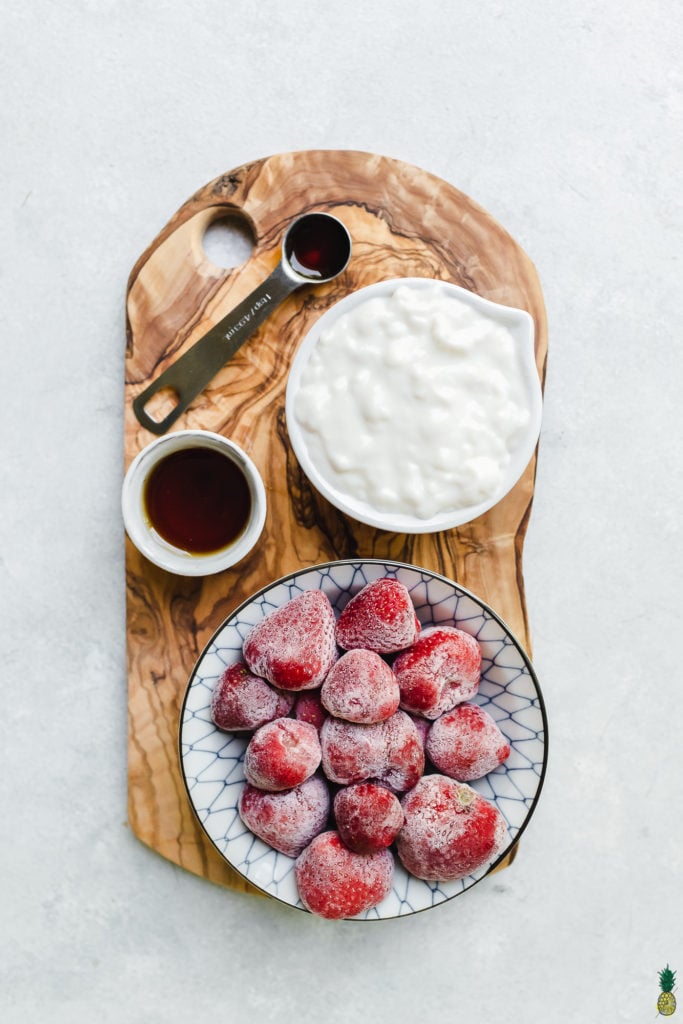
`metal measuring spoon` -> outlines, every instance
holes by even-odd
[[[351,239],[348,231],[340,220],[327,213],[312,213],[301,216],[289,226],[283,239],[281,260],[271,275],[163,373],[133,401],[133,408],[138,421],[154,434],[163,434],[172,425],[243,343],[287,296],[302,285],[328,282],[340,274],[347,266],[351,253]],[[153,396],[166,388],[177,395],[177,404],[162,421],[155,420],[144,409]]]

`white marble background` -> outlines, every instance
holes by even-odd
[[[0,17],[2,375],[0,489],[3,713],[0,717],[3,841],[0,853],[0,1019],[6,1024],[219,1020],[228,1022],[475,1021],[525,1024],[648,1021],[656,1017],[657,972],[668,963],[683,974],[683,826],[681,657],[682,350],[681,346],[682,8],[672,0],[415,3],[388,0],[134,3],[129,0],[5,0]],[[171,866],[139,843],[126,826],[126,699],[122,525],[120,515],[125,284],[134,260],[188,196],[221,172],[278,151],[310,148],[364,148],[416,164],[452,182],[491,212],[529,252],[542,278],[550,322],[549,365],[536,497],[526,548],[525,572],[535,658],[551,722],[550,766],[544,793],[513,867],[435,911],[378,925],[331,925],[260,899],[231,894]]]

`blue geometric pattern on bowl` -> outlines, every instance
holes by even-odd
[[[529,820],[541,792],[547,759],[547,720],[539,685],[528,657],[495,612],[466,590],[446,578],[414,566],[378,560],[336,561],[299,571],[270,584],[243,604],[219,627],[196,664],[184,698],[179,735],[181,769],[192,807],[209,839],[229,864],[255,887],[285,903],[303,910],[294,878],[294,860],[268,846],[249,831],[238,816],[237,803],[244,782],[243,757],[250,734],[230,734],[217,729],[211,719],[210,704],[213,688],[226,666],[240,660],[243,642],[251,627],[269,613],[306,590],[321,589],[328,595],[337,616],[355,593],[372,580],[385,576],[395,577],[408,588],[421,625],[452,624],[478,638],[483,653],[482,680],[475,700],[496,720],[512,749],[507,762],[471,786],[497,806],[507,822],[509,842],[494,864],[485,866],[470,876],[453,882],[426,882],[408,874],[397,859],[392,891],[378,906],[357,917],[366,920],[392,918],[418,912],[447,901],[471,887],[510,852]]]

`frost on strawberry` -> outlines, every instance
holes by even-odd
[[[280,718],[265,724],[254,733],[246,749],[244,757],[244,772],[246,780],[256,788],[272,792],[277,792],[299,786],[315,773],[321,761],[321,748],[317,730],[312,724],[289,718]]]
[[[445,881],[459,879],[492,862],[504,848],[507,832],[505,820],[496,807],[466,784],[437,774],[422,777],[417,784],[401,801],[406,821],[397,838],[398,856],[407,871],[420,879]]]
[[[390,850],[384,849],[364,855],[349,850],[342,841],[337,831],[332,830],[317,835],[295,862],[295,876],[302,903],[311,912],[328,919],[338,919],[352,917],[376,905],[387,896],[391,889],[393,879],[394,859]]]
[[[494,770],[509,757],[511,748],[494,719],[482,708],[469,702],[464,702],[434,721],[429,729],[425,745],[426,753],[436,768],[444,774],[459,781],[467,782],[481,778]]]
[[[242,660],[224,669],[213,691],[211,701],[211,714],[214,722],[218,728],[228,731],[252,731],[269,721],[286,716],[290,711],[295,699],[292,693],[284,693],[274,689],[263,679],[250,673],[249,669]]]
[[[388,654],[408,648],[418,637],[420,626],[407,588],[395,578],[385,577],[369,583],[352,598],[342,612],[337,623],[336,632],[337,643],[345,650],[361,648],[381,654]]]
[[[310,691],[301,691],[295,698],[294,713],[294,717],[301,721],[307,722],[315,726],[319,732],[327,716],[327,712],[321,702],[320,690]]]
[[[435,719],[458,704],[471,698],[479,688],[482,661],[481,650],[476,639],[467,633],[454,627],[444,626],[426,628],[413,645],[395,659],[392,666],[400,688],[402,709],[429,719]]]
[[[238,808],[241,819],[251,831],[274,849],[291,857],[297,857],[318,833],[325,828],[330,808],[330,796],[326,780],[315,774],[293,789],[277,792],[263,791],[246,782],[239,798]]]
[[[320,736],[323,772],[329,780],[341,786],[372,779],[397,792],[404,792],[416,784],[424,770],[425,758],[421,740],[413,723],[407,714],[398,711],[383,722],[367,725],[349,722],[330,716],[323,725]]]
[[[303,593],[272,612],[252,628],[245,641],[243,651],[244,660],[255,675],[261,676],[280,689],[291,691],[314,689],[320,686],[338,656],[335,638],[335,616],[329,600],[323,591],[311,590]]]
[[[327,711],[338,718],[357,723],[371,724],[386,720],[398,710],[400,695],[399,688],[392,670],[376,652],[360,649],[354,649],[343,654],[333,667],[324,682],[320,692],[322,704]]]
[[[347,847],[355,852],[365,854],[390,847],[404,824],[404,815],[398,797],[384,786],[370,782],[363,782],[341,788],[335,795],[333,804],[336,823],[340,836]]]

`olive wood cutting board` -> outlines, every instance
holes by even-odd
[[[267,277],[279,260],[282,237],[290,221],[307,211],[326,211],[339,217],[350,231],[354,251],[345,273],[326,285],[302,287],[283,302],[177,421],[173,429],[200,428],[228,435],[252,457],[263,477],[269,503],[264,531],[254,551],[233,569],[205,578],[181,578],[154,567],[126,540],[128,701],[128,811],[130,827],[144,843],[187,870],[233,889],[256,892],[221,857],[201,830],[188,801],[179,768],[178,735],[180,708],[193,665],[218,626],[241,602],[270,581],[299,568],[337,559],[372,558],[402,561],[436,571],[460,583],[493,607],[531,654],[522,571],[522,549],[534,491],[536,455],[510,494],[488,513],[462,527],[432,535],[398,535],[359,524],[337,511],[311,488],[289,446],[284,410],[286,380],[294,353],[309,328],[330,305],[353,290],[390,277],[431,277],[453,282],[496,302],[526,309],[534,319],[537,368],[543,385],[547,347],[545,307],[535,267],[520,247],[490,215],[455,187],[415,166],[377,155],[351,151],[304,151],[277,155],[230,170],[199,190],[178,211],[137,261],[128,281],[125,377],[125,467],[155,437],[136,421],[132,401],[164,369]],[[225,217],[244,218],[256,241],[249,260],[231,271],[215,267],[204,253],[203,238],[209,223]]]

